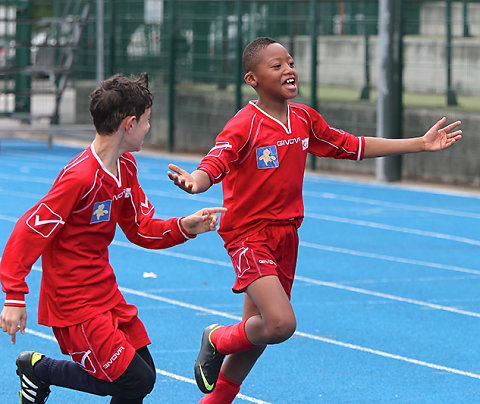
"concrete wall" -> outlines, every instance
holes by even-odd
[[[465,137],[451,149],[436,153],[422,153],[403,156],[402,174],[405,179],[429,181],[441,183],[469,185],[480,187],[480,135],[478,131],[480,124],[480,115],[456,112],[449,112],[447,117],[450,123],[460,118]],[[232,95],[213,93],[208,94],[181,90],[177,94],[176,128],[175,149],[182,152],[205,153],[213,146],[216,135],[220,132],[225,124],[234,114],[233,106],[234,102]],[[376,106],[361,104],[329,103],[320,103],[319,110],[330,125],[340,128],[357,135],[376,136]],[[422,135],[439,119],[445,115],[445,111],[424,109],[405,109],[404,114],[404,138]],[[152,127],[146,143],[167,147],[167,130],[166,91],[156,90],[151,122]],[[375,175],[375,159],[358,162],[329,159],[316,159],[316,169],[340,173]],[[303,102],[300,98],[296,102]]]
[[[446,8],[445,1],[438,1],[436,2],[429,2],[422,5],[420,13],[420,35],[435,36],[446,34]],[[467,8],[467,18],[469,33],[473,36],[480,36],[480,5],[468,1]],[[452,3],[452,34],[455,36],[462,36],[464,27],[463,14],[463,1],[456,1]]]
[[[435,153],[422,153],[403,156],[402,175],[404,179],[429,181],[441,183],[469,185],[480,188],[480,135],[478,129],[480,125],[480,114],[466,113],[449,111],[447,117],[449,122],[461,119],[464,138],[451,149]],[[213,146],[216,137],[226,123],[234,114],[234,97],[230,94],[215,92],[209,93],[187,90],[178,90],[176,99],[175,132],[175,151],[204,154]],[[357,135],[376,136],[376,105],[321,102],[318,109],[329,124]],[[151,129],[145,140],[145,144],[166,149],[168,144],[167,94],[165,89],[154,89],[154,101],[151,120]],[[417,109],[404,110],[404,137],[412,137],[422,135],[439,119],[447,113],[443,110]],[[371,175],[375,175],[375,158],[359,162],[316,158],[316,169],[338,173]],[[96,83],[86,82],[77,88],[77,123],[92,123],[88,110],[88,96]],[[309,101],[298,99],[295,101],[307,103]]]
[[[403,178],[453,183],[480,185],[480,136],[478,132],[480,125],[480,114],[454,112],[450,109],[447,117],[450,122],[460,118],[463,122],[464,139],[451,150],[439,153],[411,155],[403,157]],[[217,92],[208,93],[178,88],[176,98],[175,149],[184,152],[205,153],[210,149],[217,134],[234,114],[233,95]],[[446,84],[445,39],[438,37],[406,37],[404,41],[404,91],[420,93],[444,93]],[[345,87],[362,89],[364,82],[364,38],[352,36],[320,37],[318,46],[319,56],[318,83],[324,86]],[[473,95],[478,97],[480,90],[480,38],[456,38],[453,51],[453,86],[458,95]],[[376,136],[376,107],[371,105],[336,103],[320,103],[319,110],[330,124],[355,134],[371,136]],[[152,128],[145,142],[166,148],[168,132],[166,90],[154,88],[155,98],[151,122]],[[404,113],[404,137],[410,137],[422,134],[447,112],[441,110],[406,109]],[[310,37],[295,37],[294,54],[300,81],[307,84],[310,80]],[[317,162],[317,168],[353,173],[374,174],[375,160],[358,163],[323,159]],[[87,108],[89,95],[95,86],[95,82],[76,82],[76,123],[90,123],[91,119]],[[371,82],[374,87],[378,77],[377,39],[372,36],[370,50]]]
[[[438,94],[445,93],[447,80],[446,51],[445,38],[440,36],[432,37],[412,37],[406,36],[404,40],[404,55],[403,82],[405,91],[415,93]],[[336,36],[326,37],[319,37],[318,50],[318,68],[317,79],[320,86],[327,86],[357,88],[361,89],[364,85],[365,69],[365,39],[360,36]],[[452,85],[457,95],[476,96],[480,95],[480,37],[475,38],[455,38],[453,42],[452,57]],[[310,40],[309,36],[297,36],[294,43],[294,56],[300,82],[305,83],[310,83],[310,67],[311,63]],[[374,89],[378,79],[378,54],[377,49],[378,41],[377,37],[371,36],[370,41],[369,55],[371,84]]]

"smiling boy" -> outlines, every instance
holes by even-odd
[[[299,244],[297,231],[304,217],[302,194],[303,179],[308,152],[320,157],[357,160],[394,154],[446,149],[462,137],[458,121],[443,128],[445,118],[440,119],[424,136],[408,139],[387,139],[355,136],[328,125],[319,113],[306,105],[290,102],[298,93],[298,78],[293,59],[281,44],[271,38],[264,37],[253,40],[244,50],[243,61],[246,83],[256,90],[259,100],[251,102],[236,114],[217,137],[215,145],[191,174],[171,163],[169,178],[182,189],[190,193],[204,192],[213,184],[222,181],[224,205],[228,210],[221,218],[219,230],[232,261],[236,275],[233,292],[244,293],[243,319],[240,323],[224,327],[214,324],[204,330],[200,351],[195,366],[195,377],[200,390],[206,394],[199,402],[225,404],[231,403],[240,390],[240,386],[268,344],[280,343],[291,337],[296,328],[296,320],[290,300]]]
[[[217,221],[215,213],[226,211],[222,208],[207,208],[185,217],[162,220],[153,218],[154,210],[138,181],[136,161],[131,152],[140,151],[145,136],[150,127],[149,121],[153,97],[148,87],[148,78],[146,74],[138,78],[116,75],[105,81],[91,94],[90,109],[96,131],[94,142],[64,167],[48,193],[18,220],[4,250],[0,266],[0,277],[6,297],[0,320],[1,329],[9,334],[15,344],[17,331],[25,333],[27,314],[24,299],[29,290],[24,279],[38,258],[42,256],[42,276],[38,315],[39,323],[51,327],[63,353],[70,356],[72,360],[57,360],[33,351],[22,352],[17,359],[17,371],[21,384],[20,397],[21,403],[44,403],[50,392],[50,384],[103,396],[112,396],[110,403],[139,404],[153,388],[156,374],[154,363],[147,346],[150,340],[134,306],[126,303],[117,283],[108,255],[108,247],[113,240],[118,224],[129,240],[142,247],[154,249],[166,248],[185,242],[200,233],[215,230]]]

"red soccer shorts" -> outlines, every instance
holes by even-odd
[[[137,308],[122,301],[112,309],[82,323],[67,327],[53,327],[53,331],[63,354],[67,354],[83,369],[96,378],[112,382],[124,373],[134,356],[137,349],[150,344],[149,338],[142,322],[137,316],[138,312]]]
[[[231,243],[227,246],[227,250],[231,258],[236,274],[236,279],[232,290],[236,293],[243,292],[247,286],[257,279],[264,276],[273,275],[277,276],[290,299],[295,272],[299,243],[297,229],[297,223],[293,221],[272,221],[258,231],[253,235],[241,241]]]

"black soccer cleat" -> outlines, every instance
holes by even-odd
[[[195,377],[197,385],[202,392],[206,394],[212,393],[216,385],[216,384],[225,355],[218,352],[211,340],[211,336],[212,332],[221,327],[223,327],[217,324],[213,324],[207,327],[206,327],[203,333],[200,352],[194,365]]]
[[[16,361],[17,368],[16,372],[20,379],[21,386],[20,393],[20,404],[41,404],[45,403],[50,393],[50,389],[48,384],[38,379],[35,375],[33,369],[34,365],[44,357],[43,354],[32,351],[23,351],[18,357]]]

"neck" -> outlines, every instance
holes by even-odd
[[[259,99],[256,105],[265,112],[276,119],[285,124],[288,120],[288,103],[286,100],[282,102],[265,102]]]
[[[122,153],[120,151],[116,142],[116,137],[108,135],[109,136],[102,136],[97,134],[95,138],[93,146],[96,154],[100,159],[107,170],[116,176],[118,175],[117,170],[117,163],[118,159]]]

